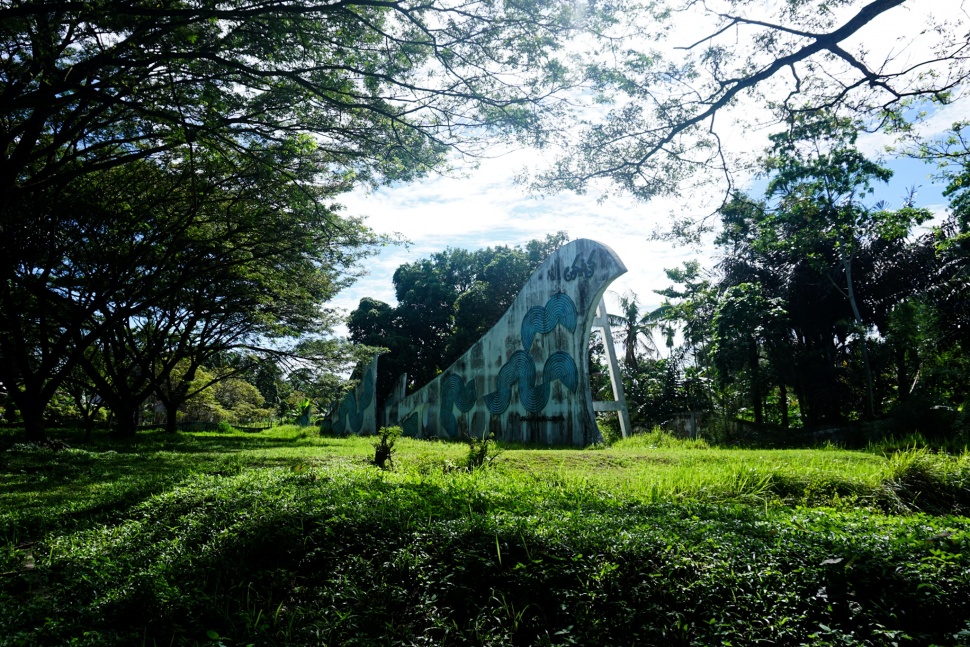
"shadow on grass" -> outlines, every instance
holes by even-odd
[[[230,433],[208,432],[177,432],[173,434],[157,429],[139,431],[134,437],[119,437],[103,430],[96,430],[89,440],[85,440],[83,430],[75,428],[56,428],[48,430],[50,440],[63,443],[69,447],[95,451],[137,452],[154,451],[174,451],[186,453],[209,452],[214,448],[220,452],[258,450],[299,446],[326,446],[330,444],[316,433],[316,428],[311,428],[289,435],[277,433],[272,429],[261,432],[236,432]],[[22,428],[0,428],[0,451],[8,449],[16,444],[25,442]]]
[[[502,645],[563,644],[605,645],[626,644],[816,644],[820,626],[837,638],[826,644],[884,644],[886,632],[908,633],[920,644],[947,644],[970,613],[965,521],[870,517],[859,513],[772,512],[736,506],[684,505],[615,506],[608,498],[583,498],[581,512],[568,492],[551,501],[535,491],[527,499],[482,493],[476,480],[464,478],[445,482],[388,482],[376,471],[332,476],[308,472],[243,473],[222,479],[198,480],[147,505],[123,532],[104,531],[52,540],[51,555],[30,577],[47,577],[45,596],[7,596],[10,613],[0,618],[0,633],[21,634],[25,644],[131,644],[204,644],[216,634],[224,644],[479,644]],[[44,627],[45,620],[65,607],[74,610],[60,625]],[[0,601],[13,586],[0,583]]]
[[[153,495],[169,490],[194,474],[235,475],[245,468],[286,466],[293,463],[293,458],[273,457],[272,450],[298,447],[323,448],[332,443],[303,432],[288,435],[239,433],[223,434],[208,432],[169,434],[163,431],[145,431],[130,439],[113,437],[104,432],[96,432],[88,442],[83,441],[83,431],[75,429],[54,429],[49,437],[66,445],[66,449],[53,450],[24,443],[18,429],[3,429],[0,435],[0,541],[15,544],[36,540],[53,528],[85,529],[111,520],[120,521],[117,513],[136,506]]]

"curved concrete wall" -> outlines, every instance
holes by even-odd
[[[589,383],[587,349],[591,328],[600,299],[611,282],[627,270],[611,248],[591,240],[578,239],[560,248],[541,264],[499,322],[466,353],[433,381],[390,407],[388,419],[402,426],[406,435],[417,437],[459,437],[462,432],[480,437],[491,430],[499,439],[549,444],[586,445],[599,440]]]
[[[340,435],[350,434],[367,435],[376,433],[376,380],[378,359],[379,355],[375,355],[365,368],[360,382],[354,390],[347,393],[326,417],[329,422],[331,432]]]

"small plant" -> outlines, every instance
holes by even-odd
[[[227,434],[237,433],[239,431],[229,423],[224,421],[218,423],[216,430],[218,433]]]
[[[606,446],[610,446],[622,438],[617,422],[614,420],[609,420],[602,417],[597,417],[597,426],[603,440],[603,442]]]
[[[494,433],[489,432],[480,439],[465,433],[462,434],[463,438],[468,445],[469,449],[466,466],[468,471],[472,471],[492,464],[499,454],[496,449]]]
[[[397,438],[401,436],[402,432],[402,428],[398,426],[382,427],[378,432],[378,442],[374,443],[375,454],[373,461],[374,465],[384,470],[393,469],[393,459],[394,445]]]

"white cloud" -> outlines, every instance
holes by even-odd
[[[448,247],[461,247],[473,250],[494,245],[519,245],[562,229],[572,238],[590,238],[612,247],[628,267],[628,273],[616,281],[611,288],[618,293],[635,291],[645,303],[659,303],[659,298],[650,291],[668,286],[663,271],[697,255],[693,250],[673,246],[669,243],[647,240],[651,231],[666,218],[669,211],[678,210],[687,204],[676,199],[658,200],[648,205],[625,198],[610,198],[599,204],[593,196],[566,194],[541,197],[531,196],[514,180],[516,172],[534,152],[525,151],[483,162],[478,170],[459,178],[436,177],[425,182],[380,189],[374,192],[357,191],[344,200],[350,213],[366,216],[368,225],[381,232],[399,232],[411,241],[411,245],[389,247],[365,263],[369,274],[339,296],[332,305],[351,310],[366,296],[395,303],[391,276],[399,265],[416,261]]]

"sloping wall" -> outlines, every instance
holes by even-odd
[[[327,417],[330,427],[328,431],[341,435],[350,434],[367,435],[376,433],[376,387],[377,365],[379,355],[375,355],[364,369],[360,384],[352,391],[347,393],[337,405],[333,407]]]
[[[389,421],[401,425],[406,435],[417,437],[459,437],[462,432],[481,437],[491,430],[500,439],[549,444],[586,445],[599,440],[589,385],[587,354],[588,341],[597,305],[610,283],[627,270],[611,248],[591,240],[578,239],[560,248],[540,265],[501,320],[466,353],[433,381],[395,404],[388,413]]]

